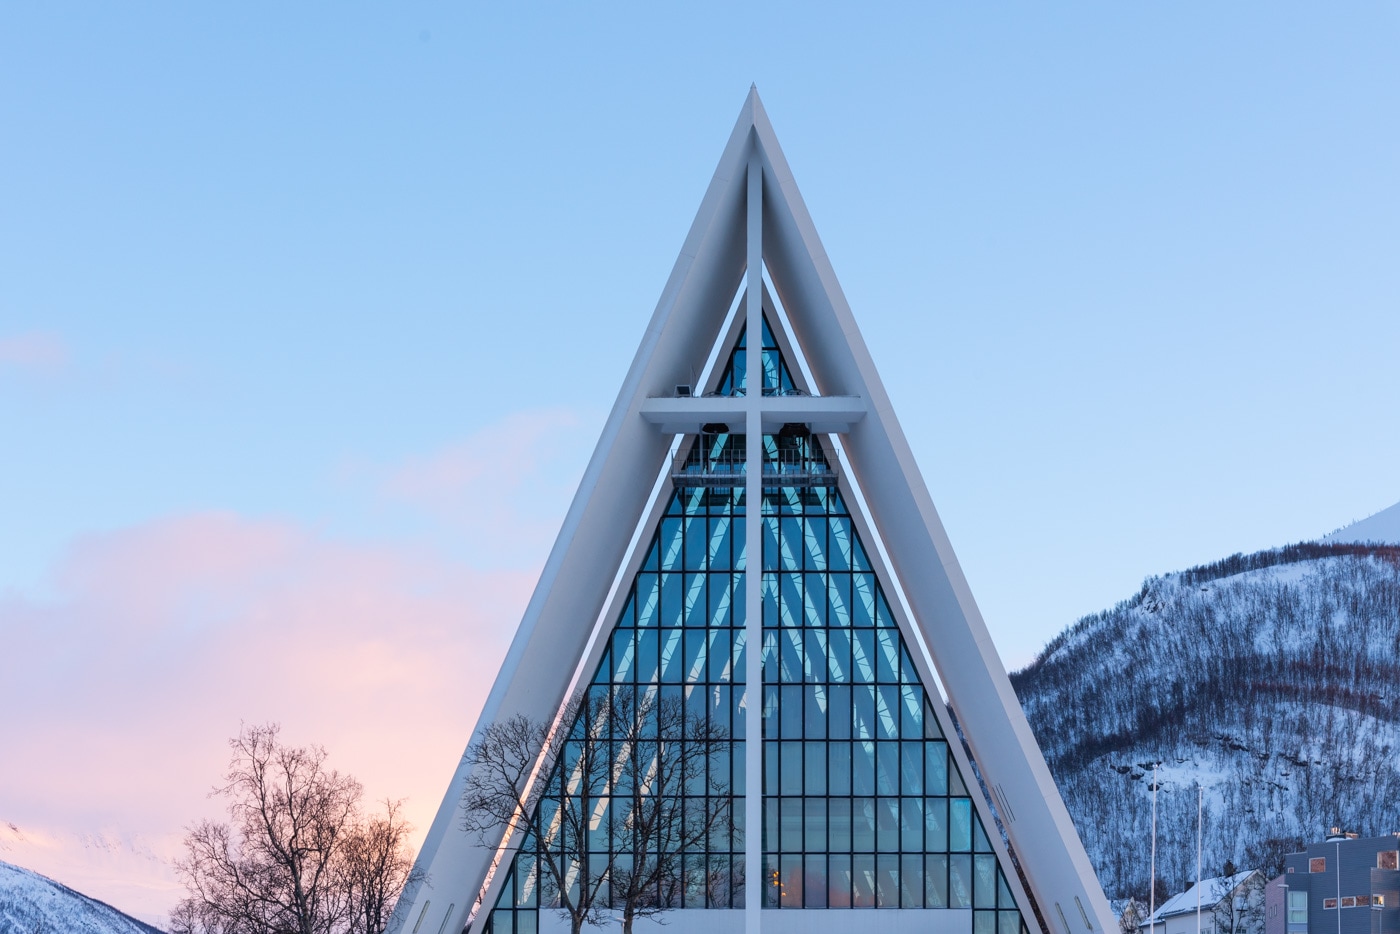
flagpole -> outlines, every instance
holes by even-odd
[[[1202,841],[1202,811],[1203,789],[1198,783],[1198,834],[1196,878],[1197,904],[1196,908],[1197,922],[1197,934],[1201,934],[1201,863]]]
[[[1149,934],[1155,934],[1155,862],[1157,807],[1157,765],[1154,761],[1152,780],[1152,815],[1151,854],[1149,888]]]

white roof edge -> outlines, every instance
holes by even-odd
[[[871,518],[890,543],[891,559],[988,786],[1014,802],[1015,819],[1004,824],[1047,923],[1055,925],[1056,905],[1074,927],[1083,918],[1087,930],[1113,931],[1116,921],[1000,661],[882,383],[757,93],[752,94],[756,143],[774,184],[770,200],[765,172],[764,254],[768,270],[822,393],[860,395],[868,401],[869,415],[852,429],[845,446],[873,514]],[[943,574],[927,574],[929,567],[939,568]]]
[[[568,622],[549,609],[568,605],[578,620],[578,606],[601,606],[607,588],[581,599],[580,590],[599,590],[588,574],[607,556],[624,550],[630,536],[613,531],[611,544],[586,555],[569,547],[579,530],[587,525],[633,528],[640,519],[648,492],[635,482],[636,496],[615,488],[598,495],[607,477],[620,478],[637,470],[638,455],[659,470],[669,444],[639,418],[629,418],[651,391],[646,384],[676,307],[693,296],[697,270],[726,259],[722,255],[733,248],[734,231],[725,229],[723,213],[737,186],[742,205],[756,94],[751,91],[743,106],[637,350],[502,665],[478,717],[468,745],[475,741],[483,726],[519,711],[546,717],[561,704],[567,683],[560,683],[557,691],[532,689],[516,700],[511,688],[522,668],[532,661],[557,657],[578,642],[570,664],[581,655],[592,627],[579,627],[583,633],[556,633]],[[492,855],[461,829],[457,806],[468,771],[463,760],[458,764],[415,862],[428,879],[402,893],[387,929],[390,934],[402,931],[410,918],[416,923],[432,900],[431,929],[461,930],[488,870]],[[693,353],[689,342],[672,334],[663,349],[671,357]],[[437,911],[444,900],[452,907],[439,924]],[[610,584],[618,565],[616,560],[606,576]],[[717,318],[716,330],[723,320],[724,306]],[[451,890],[438,891],[450,879]]]

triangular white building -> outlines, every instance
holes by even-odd
[[[537,721],[555,717],[575,677],[598,690],[679,697],[735,741],[721,788],[732,804],[735,829],[685,858],[703,884],[680,886],[664,919],[676,934],[845,931],[856,924],[953,934],[1017,934],[1045,926],[1055,934],[1111,934],[1114,919],[1013,691],[756,92],[748,97],[608,420],[477,727],[521,713]],[[500,934],[561,930],[554,912],[542,906],[530,852],[515,838],[495,852],[460,826],[465,764],[453,778],[418,859],[428,881],[404,893],[391,927],[406,934],[457,934],[465,928]],[[936,686],[935,670],[977,765],[974,771]]]

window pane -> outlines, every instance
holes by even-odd
[[[803,736],[807,739],[821,739],[826,736],[827,714],[827,688],[823,685],[811,685],[804,688],[805,702],[805,724]]]
[[[876,798],[877,830],[878,834],[877,843],[879,852],[896,853],[900,850],[900,832],[899,799],[888,797]]]
[[[682,619],[683,587],[683,575],[679,573],[662,573],[661,578],[661,610],[658,622],[662,627],[673,627],[681,625]]]
[[[891,854],[880,854],[877,858],[877,887],[876,898],[878,907],[898,907],[900,902],[899,871],[899,856]]]
[[[706,655],[710,634],[703,630],[692,630],[686,632],[684,637],[685,645],[684,680],[693,683],[704,680],[707,666]]]
[[[994,855],[985,855],[979,854],[974,857],[974,906],[980,908],[996,908],[995,884],[996,880],[996,860]]]
[[[899,744],[892,742],[880,742],[876,744],[877,753],[876,760],[876,791],[882,795],[895,795],[899,794],[900,753]]]
[[[782,880],[778,857],[772,853],[764,857],[763,882],[763,905],[767,907],[775,907],[779,905],[782,889]]]
[[[780,689],[781,719],[781,735],[785,738],[800,739],[802,735],[803,707],[803,686],[799,684],[783,684]]]
[[[637,680],[642,683],[652,683],[656,681],[659,651],[658,646],[658,630],[654,628],[636,630],[636,663]]]
[[[874,631],[869,629],[856,629],[852,631],[853,653],[853,682],[867,684],[875,682]]]
[[[828,574],[827,586],[828,622],[829,627],[848,629],[851,625],[851,582],[850,575],[841,573]]]
[[[784,855],[781,860],[780,902],[782,907],[801,908],[803,903],[803,861],[801,855]]]
[[[875,848],[875,831],[876,823],[874,798],[857,798],[852,800],[852,849],[856,852],[873,852]]]
[[[898,652],[898,635],[896,630],[888,628],[877,629],[876,668],[877,680],[882,683],[898,682]]]
[[[852,645],[849,630],[833,628],[828,629],[828,648],[829,680],[834,683],[850,683],[852,679],[851,674],[851,659]]]
[[[917,854],[907,854],[901,857],[900,882],[900,908],[923,908],[924,887],[923,857]]]
[[[923,795],[923,757],[922,743],[906,741],[900,744],[900,793],[907,795]]]
[[[785,683],[803,682],[803,631],[799,629],[782,629],[778,635],[780,680]]]
[[[948,903],[948,874],[947,857],[943,855],[930,855],[925,857],[925,894],[926,906],[930,908],[937,908],[946,907]]]
[[[763,849],[770,853],[779,851],[779,832],[780,824],[778,811],[779,799],[769,798],[764,801],[764,844]]]
[[[829,536],[828,561],[832,570],[848,570],[851,565],[851,543],[852,533],[850,519],[843,517],[833,517],[828,520],[829,524]]]
[[[803,792],[808,795],[825,795],[827,791],[827,772],[828,762],[827,743],[817,741],[805,743],[805,772]]]
[[[845,795],[851,793],[851,744],[844,742],[832,742],[827,745],[828,755],[827,779],[830,795]]]
[[[779,801],[781,824],[780,847],[785,853],[801,852],[803,839],[803,798],[784,798]]]
[[[807,908],[825,908],[828,904],[828,887],[826,865],[826,856],[810,856],[805,857],[804,902]]]
[[[843,852],[848,852],[852,850],[852,832],[851,799],[845,798],[831,798],[829,802],[829,848],[832,853]]]
[[[805,586],[804,621],[807,626],[822,627],[827,624],[827,608],[826,604],[827,590],[827,583],[823,574],[817,573],[807,573],[805,577]]]
[[[925,793],[931,795],[946,795],[948,791],[948,760],[946,743],[937,741],[929,741],[925,744]]]
[[[805,660],[804,667],[804,680],[811,682],[825,682],[828,677],[828,667],[826,655],[827,638],[825,629],[812,629],[807,631],[804,641]]]
[[[781,767],[779,785],[779,793],[785,795],[802,795],[803,743],[795,741],[785,741],[780,744],[781,756]]]
[[[828,902],[830,908],[845,908],[851,906],[852,896],[851,856],[833,853],[828,859]]]
[[[708,556],[709,565],[712,569],[721,570],[727,570],[731,565],[730,548],[732,540],[731,535],[732,518],[726,516],[720,516],[709,519],[708,534],[709,551]]]
[[[875,791],[875,755],[874,742],[852,742],[852,785],[853,793],[857,795],[873,795]]]
[[[926,842],[925,847],[927,852],[936,853],[948,851],[947,824],[947,801],[943,799],[925,799],[925,826]]]
[[[949,855],[949,908],[972,908],[972,876],[971,855]]]
[[[681,646],[683,634],[682,630],[677,629],[661,630],[660,637],[661,663],[660,680],[665,683],[675,684],[680,682],[683,678],[683,653]]]
[[[829,736],[833,739],[851,739],[852,715],[852,702],[851,687],[847,685],[830,685],[827,689],[829,698],[828,717]]]
[[[702,573],[687,573],[685,577],[684,622],[687,627],[702,627],[708,624],[707,580],[709,575]]]
[[[949,800],[949,851],[965,851],[971,849],[971,800],[964,798]]]
[[[992,852],[992,847],[986,834],[980,817],[974,813],[973,818],[973,830],[974,834],[973,849],[979,853],[987,853]]]
[[[825,798],[807,798],[803,800],[804,822],[804,841],[803,848],[808,852],[825,852],[827,848],[827,802]]]
[[[879,724],[879,739],[899,739],[899,685],[880,685],[876,690],[875,705],[875,717]]]
[[[920,852],[924,851],[923,836],[925,819],[923,810],[924,800],[919,798],[906,797],[900,800],[901,850],[905,852]]]
[[[852,906],[858,908],[864,908],[875,907],[875,857],[871,855],[854,855],[852,859],[853,894],[852,899]]]

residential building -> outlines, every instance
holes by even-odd
[[[1146,934],[1263,934],[1265,879],[1258,870],[1245,870],[1228,875],[1205,880],[1170,898],[1155,910],[1152,918],[1141,923],[1138,929]]]
[[[1266,934],[1397,934],[1400,930],[1400,835],[1362,838],[1333,829],[1325,841],[1307,846],[1303,851],[1285,856],[1285,873],[1269,883],[1266,895]]]

